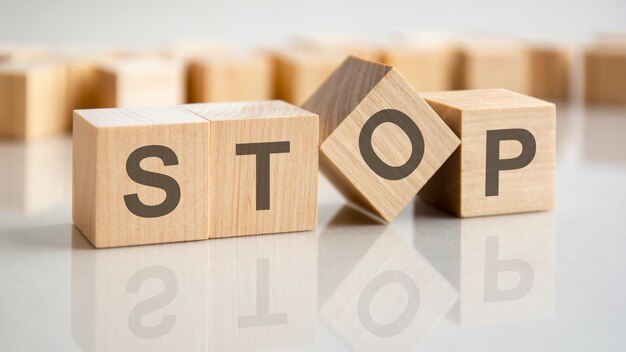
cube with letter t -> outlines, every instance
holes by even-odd
[[[423,199],[461,217],[480,216],[546,210],[551,209],[554,204],[555,135],[556,113],[554,104],[503,89],[478,90],[420,93],[425,99],[461,139],[461,146],[425,186],[420,193]]]
[[[210,143],[205,149],[209,156],[209,238],[311,230],[315,228],[317,221],[318,125],[318,115],[281,101],[255,101],[251,102],[197,104],[183,105],[187,109],[208,120],[211,127]]]

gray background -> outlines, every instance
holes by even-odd
[[[215,38],[244,45],[276,42],[297,33],[344,33],[380,39],[390,32],[410,30],[424,30],[478,32],[499,32],[534,38],[561,39],[577,41],[584,41],[597,31],[626,31],[626,0],[577,1],[557,0],[493,1],[485,0],[463,1],[456,0],[418,1],[397,0],[377,1],[351,1],[329,0],[305,1],[280,0],[210,1],[115,0],[107,1],[55,0],[32,0],[10,1],[2,0],[0,7],[0,40],[55,43],[150,44],[177,39]]]

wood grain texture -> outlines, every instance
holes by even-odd
[[[74,113],[73,166],[73,222],[96,248],[205,239],[208,238],[208,155],[204,148],[209,142],[209,125],[206,120],[180,107],[165,108],[144,108],[79,110]],[[141,184],[132,180],[127,171],[126,164],[130,155],[139,148],[157,144],[171,149],[176,155],[178,163],[166,166],[161,158],[147,157],[140,162],[140,167],[144,170],[169,176],[176,181],[180,189],[180,200],[174,209],[165,215],[154,217],[139,216],[130,211],[124,200],[125,195],[136,194],[144,205],[157,205],[163,203],[168,194],[162,189]]]
[[[590,103],[600,103],[621,104],[626,103],[626,41],[613,40],[600,42],[590,46],[585,51],[584,58],[585,80],[585,100]]]
[[[321,170],[348,199],[365,208],[372,211],[386,221],[391,221],[460,144],[455,135],[396,70],[388,66],[350,57],[303,107],[319,114],[324,126],[337,126],[321,145]],[[360,150],[360,135],[364,125],[376,114],[389,109],[399,111],[407,116],[420,130],[424,143],[423,157],[413,171],[399,179],[390,179],[382,177],[371,169]],[[404,164],[411,156],[413,149],[412,143],[406,132],[393,123],[383,123],[373,133],[371,143],[374,152],[387,166],[398,166]],[[346,105],[355,105],[348,113]],[[350,102],[345,105],[340,102]]]
[[[309,230],[315,228],[317,222],[318,116],[312,113],[280,101],[184,105],[185,108],[207,119],[211,126],[211,141],[208,147],[210,175],[209,198],[210,219],[209,238]],[[241,144],[289,142],[289,151],[269,154],[269,208],[257,210],[259,205],[257,197],[257,171],[258,155],[237,155],[237,145]]]
[[[28,63],[12,63],[0,65],[0,136],[21,139],[27,139],[62,133],[67,130],[70,123],[70,119],[67,114],[66,83],[66,74],[65,67],[62,63],[51,61],[50,62]]]
[[[459,216],[464,217],[547,210],[554,207],[555,140],[555,105],[550,103],[502,89],[440,92],[428,92],[420,93],[426,100],[461,139],[461,147],[455,153],[433,177],[420,193],[423,199]],[[504,129],[525,129],[532,134],[536,143],[536,153],[528,165],[517,169],[499,171],[499,195],[486,196],[486,139],[487,131],[500,130]],[[523,148],[521,143],[514,140],[502,140],[500,144],[500,159],[512,159],[520,156]]]
[[[558,101],[566,101],[569,97],[570,92],[571,60],[571,50],[565,46],[554,44],[546,44],[542,45],[536,44],[529,45],[530,75],[530,79],[531,83],[530,92],[532,96],[544,99]]]
[[[461,44],[457,58],[453,89],[474,89],[503,88],[525,94],[529,93],[530,89],[529,60],[527,48],[525,44],[516,40],[483,39],[479,40],[466,41]]]
[[[185,101],[184,74],[184,66],[179,60],[141,57],[114,60],[98,65],[97,72],[97,91],[98,107],[104,108],[150,106],[163,106],[181,104]]]
[[[237,55],[216,55],[209,57],[192,59],[189,65],[189,82],[188,101],[193,103],[208,102],[218,102],[264,100],[271,99],[273,94],[273,72],[270,57],[261,54]]]

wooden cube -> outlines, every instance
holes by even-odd
[[[207,351],[213,337],[209,321],[212,316],[207,309],[213,297],[209,293],[209,243],[205,241],[172,244],[167,246],[142,246],[95,251],[74,226],[71,238],[71,298],[68,302],[71,335],[81,351],[172,351],[181,349],[187,351]]]
[[[530,74],[530,95],[543,99],[559,101],[566,101],[569,97],[570,89],[570,50],[566,47],[554,44],[533,44],[529,46]]]
[[[452,88],[453,80],[453,71],[455,59],[455,47],[448,43],[432,43],[428,44],[412,43],[398,43],[385,48],[382,55],[382,62],[396,68],[416,90],[420,91],[433,90],[447,90]]]
[[[619,104],[626,103],[626,39],[622,42],[615,41],[598,43],[587,48],[585,52],[584,60],[585,74],[585,98],[588,103],[600,103]]]
[[[302,107],[320,115],[321,170],[348,199],[373,212],[386,221],[391,221],[404,207],[458,146],[459,140],[441,119],[413,89],[397,70],[389,66],[351,57],[346,60]]]
[[[97,84],[98,107],[104,108],[148,106],[163,106],[180,104],[184,102],[184,68],[181,62],[171,59],[149,58],[144,57],[110,61],[99,65],[97,71]]]
[[[472,89],[505,88],[519,93],[528,94],[530,90],[530,70],[528,50],[525,44],[514,40],[486,39],[467,41],[461,45],[456,64],[453,89]]]
[[[457,301],[458,293],[433,266],[390,226],[375,225],[375,221],[348,207],[344,207],[339,211],[318,238],[320,298],[319,317],[355,351],[415,351],[443,319]]]
[[[142,244],[208,239],[208,187],[209,161],[207,147],[209,143],[209,125],[206,120],[181,107],[165,108],[136,108],[79,110],[74,113],[73,154],[73,222],[95,247],[111,247]]]
[[[270,59],[267,55],[216,55],[209,57],[192,59],[190,65],[188,101],[193,103],[206,102],[217,102],[263,100],[271,99],[273,94],[273,72]]]
[[[354,37],[339,35],[301,35],[293,38],[288,42],[287,47],[308,52],[317,53],[340,53],[346,56],[351,55],[362,59],[374,61],[380,61],[382,52],[380,48],[372,43]]]
[[[310,52],[299,50],[279,50],[272,53],[275,76],[274,81],[274,97],[296,105],[302,104],[332,73],[341,63],[345,59],[346,55],[342,53],[316,52]]]
[[[211,131],[210,143],[202,147],[209,156],[209,209],[210,215],[209,238],[309,230],[316,228],[317,218],[318,125],[317,115],[280,101],[200,104],[184,105],[186,109],[209,120]]]
[[[28,63],[12,63],[0,65],[0,137],[26,139],[62,133],[67,130],[71,119],[67,112],[66,93],[66,74],[65,67],[62,63],[52,62]]]
[[[502,89],[421,93],[426,100],[461,139],[461,146],[428,183],[421,192],[423,199],[459,216],[464,217],[547,210],[554,207],[555,142],[555,106],[551,103]]]
[[[0,43],[0,63],[15,62],[36,62],[49,59],[50,54],[46,48],[34,45],[26,45],[7,43]]]

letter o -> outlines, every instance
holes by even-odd
[[[419,165],[423,157],[425,147],[423,137],[419,128],[412,119],[402,112],[394,109],[384,109],[376,113],[370,117],[361,130],[359,137],[359,148],[362,157],[371,170],[381,177],[390,180],[399,180],[404,178],[411,174]],[[384,162],[375,152],[372,145],[372,139],[373,133],[377,127],[386,122],[393,123],[402,129],[409,138],[412,147],[411,154],[407,161],[403,165],[397,166],[391,166]]]

